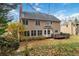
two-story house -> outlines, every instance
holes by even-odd
[[[33,37],[31,36],[35,37],[42,36],[47,37],[51,37],[51,34],[55,34],[58,33],[56,34],[60,33],[60,20],[54,16],[42,13],[28,12],[23,12],[22,14],[21,21],[24,25],[26,29],[25,33],[24,31],[25,36],[28,36]]]

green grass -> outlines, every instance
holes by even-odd
[[[28,47],[31,57],[32,55],[35,56],[77,56],[78,55],[79,57],[79,36],[72,36],[68,39],[59,40],[55,39],[49,39],[37,41],[32,41],[28,43]]]

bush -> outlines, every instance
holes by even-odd
[[[5,55],[3,56],[9,55],[13,55],[15,52],[19,47],[19,41],[16,39],[11,39],[13,38],[9,39],[11,38],[0,37],[0,55]]]
[[[24,50],[25,51],[21,51],[20,54],[24,56],[29,56],[29,48],[28,50],[27,45]]]
[[[68,33],[62,33],[62,32],[59,34],[65,36],[65,38],[70,38],[70,34]]]

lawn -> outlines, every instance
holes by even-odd
[[[61,40],[55,39],[51,39],[53,38],[49,39],[42,40],[32,41],[28,42],[29,55],[34,56],[77,56],[78,55],[79,57],[79,36],[72,36],[68,39],[59,39]]]

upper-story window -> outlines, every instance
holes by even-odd
[[[49,25],[49,27],[52,23],[52,21],[48,21],[47,20],[46,25]]]
[[[26,18],[25,22],[27,26],[28,24],[28,20]]]
[[[25,20],[23,19],[22,18],[22,23],[25,24]]]
[[[22,21],[24,25],[28,25],[28,20],[27,19],[23,19]]]
[[[40,20],[36,20],[36,25],[40,25]]]

